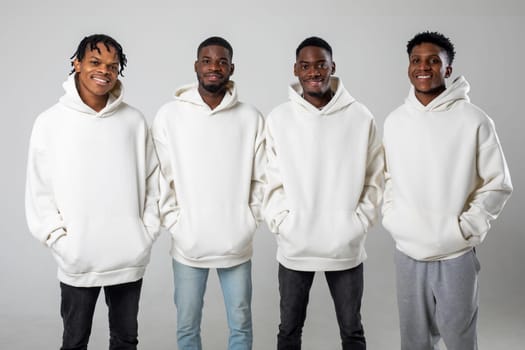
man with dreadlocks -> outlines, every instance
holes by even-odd
[[[144,118],[140,112],[123,102],[123,87],[119,78],[127,62],[120,44],[109,36],[97,34],[85,37],[72,57],[73,70],[63,85],[65,93],[55,105],[38,116],[35,122],[30,141],[26,189],[26,215],[30,231],[40,242],[49,247],[57,262],[61,293],[61,313],[64,327],[62,349],[87,349],[94,310],[101,287],[104,287],[105,299],[109,309],[110,349],[137,349],[137,314],[143,275],[148,262],[152,243],[159,233],[157,180],[158,166],[151,138]]]
[[[512,191],[511,179],[493,121],[482,111],[471,103],[468,94],[470,87],[464,76],[459,76],[447,88],[445,80],[451,76],[455,50],[449,38],[438,32],[422,32],[414,36],[407,44],[409,80],[412,86],[404,103],[387,117],[384,127],[384,146],[386,163],[383,211],[383,225],[391,234],[396,244],[395,259],[397,282],[397,292],[402,350],[422,350],[439,349],[438,342],[441,336],[448,350],[477,350],[476,328],[478,311],[478,275],[480,266],[474,248],[483,241],[490,227],[490,222],[498,216]]]

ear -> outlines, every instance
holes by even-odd
[[[230,69],[230,76],[233,75],[235,69],[235,65],[232,63],[231,62]]]
[[[334,75],[336,71],[336,66],[335,62],[332,62],[332,67],[331,74],[329,75]]]
[[[298,77],[298,64],[296,63],[294,63],[293,72],[294,70],[294,76]]]
[[[79,73],[80,72],[81,62],[76,58],[73,63],[73,68],[74,66],[75,73]]]
[[[196,74],[197,72],[197,67],[198,61],[197,59],[194,63],[194,70]]]
[[[451,67],[450,65],[446,67],[445,76],[445,78],[449,78],[451,76],[453,68],[452,70],[452,65]]]

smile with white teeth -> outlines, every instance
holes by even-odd
[[[419,75],[417,76],[416,77],[416,78],[421,79],[428,79],[432,76],[428,75]]]
[[[108,79],[104,79],[96,77],[91,78],[97,82],[97,83],[102,84],[108,84],[110,81]]]

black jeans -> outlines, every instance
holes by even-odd
[[[110,333],[110,350],[137,349],[138,339],[138,323],[137,319],[142,279],[138,281],[104,287],[105,300],[108,307],[108,313]],[[92,326],[92,321],[96,303],[101,287],[74,287],[60,282],[61,292],[61,314],[64,326],[63,339],[61,350],[83,350],[87,348]]]
[[[363,291],[363,263],[354,268],[341,271],[326,271],[325,275],[334,304],[340,332],[343,350],[366,350],[366,342],[360,314],[361,302]],[[279,279],[280,305],[280,313],[281,321],[279,328],[277,350],[301,350],[301,341],[302,331],[306,317],[306,312],[309,299],[309,293],[313,280],[315,272],[295,271],[280,265],[278,275]]]

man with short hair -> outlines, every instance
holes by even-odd
[[[161,169],[161,199],[160,208],[163,225],[171,232],[175,294],[174,299],[177,310],[177,340],[179,349],[202,349],[200,330],[204,297],[210,267],[216,269],[223,293],[230,333],[228,350],[251,349],[253,343],[251,308],[252,285],[251,276],[252,239],[261,216],[260,211],[265,181],[264,169],[266,162],[264,154],[264,119],[256,109],[238,100],[236,86],[230,78],[234,71],[232,60],[233,48],[224,38],[210,37],[199,45],[194,66],[198,83],[181,87],[175,94],[175,100],[162,106],[157,114],[152,129]]]
[[[438,342],[441,336],[448,350],[477,350],[478,279],[479,263],[474,248],[483,241],[490,227],[490,222],[498,216],[512,191],[511,179],[493,122],[482,110],[470,103],[468,95],[470,87],[465,78],[460,75],[447,89],[445,80],[451,76],[455,50],[449,39],[438,32],[421,32],[408,42],[407,49],[409,60],[408,75],[412,86],[406,101],[386,118],[384,129],[384,145],[386,162],[383,213],[383,225],[391,234],[396,244],[395,260],[396,266],[398,302],[402,350],[419,350],[438,349]]]
[[[276,233],[278,247],[277,258],[279,265],[280,319],[277,349],[301,349],[302,329],[305,321],[310,289],[316,271],[324,271],[336,311],[343,349],[367,349],[360,312],[363,289],[363,262],[366,258],[364,246],[366,233],[377,218],[376,208],[380,203],[383,162],[381,142],[377,135],[373,116],[365,106],[355,100],[343,86],[341,79],[334,77],[335,66],[330,45],[320,37],[309,37],[297,47],[294,73],[300,81],[289,88],[289,101],[275,108],[268,116],[266,130],[268,165],[264,205],[265,217],[271,231]]]
[[[123,84],[118,78],[128,62],[120,44],[107,35],[96,34],[83,38],[72,58],[73,69],[70,76],[63,85],[65,92],[58,103],[38,116],[33,128],[29,150],[26,191],[26,214],[30,231],[37,239],[50,248],[58,264],[58,275],[61,291],[61,314],[64,326],[62,349],[87,349],[96,302],[102,286],[109,311],[110,349],[137,349],[137,318],[142,280],[149,257],[152,244],[159,232],[158,206],[158,165],[146,122],[140,112],[123,102]]]

